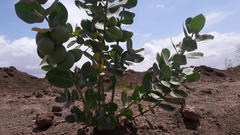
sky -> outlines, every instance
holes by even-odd
[[[184,36],[181,28],[187,17],[193,17],[201,13],[206,17],[206,24],[200,34],[211,34],[214,36],[214,40],[209,41],[198,44],[198,52],[204,52],[204,57],[200,59],[188,59],[188,66],[197,66],[204,65],[220,69],[226,69],[225,62],[226,59],[232,62],[233,66],[240,65],[239,61],[235,57],[236,46],[240,44],[240,7],[239,9],[240,1],[238,0],[233,0],[229,1],[225,0],[212,0],[210,1],[204,0],[138,0],[138,5],[134,8],[130,10],[136,14],[133,25],[125,26],[123,28],[134,31],[133,42],[133,49],[143,48],[145,49],[141,54],[146,58],[143,62],[130,67],[129,68],[139,71],[144,71],[150,68],[156,60],[156,54],[161,52],[162,48],[168,48],[173,55],[175,53],[170,38],[172,38],[174,43],[176,44],[180,42]],[[0,22],[0,67],[6,67],[13,66],[22,71],[38,77],[44,77],[46,72],[41,70],[39,64],[41,60],[38,56],[36,50],[35,38],[36,32],[32,31],[31,28],[36,27],[44,28],[48,27],[46,23],[27,24],[18,18],[15,12],[14,5],[19,0],[0,0],[0,18],[2,18]],[[80,23],[81,19],[87,18],[86,14],[75,6],[74,0],[59,0],[67,7],[69,16],[68,21],[70,23],[74,26]],[[80,66],[89,59],[82,58],[75,66]],[[48,0],[48,3],[44,6],[49,6],[54,0]],[[121,45],[125,48],[125,43]]]

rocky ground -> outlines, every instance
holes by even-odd
[[[188,96],[185,103],[199,115],[199,121],[194,122],[184,119],[179,111],[181,106],[175,106],[178,108],[173,112],[168,112],[164,111],[159,108],[155,108],[156,115],[149,114],[145,117],[153,124],[154,129],[150,129],[142,118],[137,119],[138,126],[135,126],[130,123],[125,123],[125,127],[117,129],[114,133],[108,133],[111,134],[118,134],[139,135],[223,135],[240,135],[240,66],[226,70],[220,70],[205,66],[201,66],[196,68],[197,71],[201,72],[201,78],[199,82],[188,84],[196,89],[196,92],[188,92]],[[0,135],[28,135],[32,134],[41,135],[78,135],[102,134],[90,127],[85,127],[85,125],[77,124],[69,124],[64,121],[64,117],[69,114],[69,109],[61,109],[62,104],[56,102],[55,100],[61,90],[52,86],[44,79],[37,78],[22,72],[13,67],[4,67],[0,69]],[[134,85],[141,83],[141,79],[144,74],[143,72],[137,72],[129,70],[124,77],[119,79],[118,81],[130,83]],[[116,95],[116,101],[120,102],[120,93],[122,89],[118,87]],[[41,126],[45,126],[49,124],[49,128],[41,128]]]

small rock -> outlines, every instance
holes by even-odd
[[[203,93],[211,95],[212,93],[212,91],[210,90],[203,90],[200,92],[204,92]]]
[[[7,76],[13,77],[14,75],[14,73],[12,72],[5,72],[9,75]]]
[[[36,124],[38,128],[44,128],[49,127],[53,125],[53,122],[54,116],[49,113],[40,113],[42,114],[38,114],[36,118],[35,124]]]
[[[31,97],[31,95],[29,94],[24,94],[24,96],[22,97],[27,98]]]
[[[62,113],[58,112],[53,112],[53,115],[58,116],[62,116]]]
[[[8,77],[5,73],[3,76],[3,78],[7,78]]]
[[[61,112],[62,110],[63,109],[59,106],[55,105],[53,106],[52,107],[52,112]]]
[[[193,108],[194,107],[192,107],[188,105],[183,105],[180,110],[181,113],[184,118],[190,121],[199,121],[200,116],[199,115]]]
[[[43,97],[43,94],[39,92],[37,92],[36,94],[35,92],[35,97],[38,98]]]

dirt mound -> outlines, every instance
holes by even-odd
[[[224,134],[234,135],[240,134],[240,96],[239,92],[240,82],[240,66],[235,67],[227,70],[221,70],[205,66],[199,66],[194,69],[202,74],[200,81],[186,84],[196,89],[196,92],[188,92],[188,96],[186,100],[186,104],[193,106],[195,111],[200,115],[200,120],[194,128],[193,127],[197,123],[192,123],[183,119],[179,111],[180,107],[177,106],[176,112],[166,112],[159,108],[155,108],[156,115],[151,114],[147,114],[146,117],[153,125],[155,129],[149,129],[146,123],[143,119],[137,119],[139,126],[136,127],[131,125],[130,127],[126,128],[126,134],[133,135],[146,135],[151,134],[178,135],[187,134],[204,135],[213,134],[217,135]],[[52,86],[44,79],[40,79],[23,72],[19,71],[14,67],[8,67],[0,68],[0,119],[0,133],[8,135],[27,134],[35,134],[39,135],[46,134],[50,135],[63,134],[69,134],[73,135],[80,134],[84,134],[89,135],[94,133],[99,134],[91,127],[82,128],[85,126],[74,123],[75,124],[69,124],[64,121],[64,117],[70,113],[68,109],[64,109],[59,112],[52,112],[54,106],[60,107],[64,104],[55,103],[55,99],[58,95],[57,92],[61,90]],[[147,72],[151,73],[151,69],[145,72],[137,72],[129,69],[122,78],[118,78],[118,82],[125,82],[133,85],[133,86],[141,84],[143,75]],[[38,115],[40,114],[47,114],[54,115],[53,125],[51,127],[44,129],[38,129],[35,123]],[[116,93],[116,101],[120,101],[122,88],[117,88]],[[107,78],[104,82],[110,82]],[[111,74],[106,75],[110,76]]]
[[[52,87],[46,80],[42,78],[38,78],[34,76],[28,74],[24,72],[18,71],[15,67],[11,66],[9,67],[5,67],[1,68],[0,66],[0,85],[1,91],[0,96],[6,96],[10,94],[26,94],[40,92],[38,91],[45,92],[46,94],[47,90],[49,92],[56,89],[57,88]]]

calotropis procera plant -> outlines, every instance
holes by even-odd
[[[176,51],[174,55],[170,56],[170,51],[166,48],[162,49],[161,53],[156,55],[157,62],[152,65],[153,75],[146,73],[143,78],[141,86],[138,86],[130,95],[124,89],[121,93],[122,106],[114,100],[116,88],[119,84],[115,76],[123,76],[127,67],[133,63],[138,63],[143,61],[144,57],[138,53],[145,49],[133,50],[132,40],[133,32],[129,30],[125,30],[123,25],[131,25],[136,14],[129,10],[137,5],[137,0],[76,0],[75,3],[78,8],[85,11],[90,19],[82,19],[79,24],[74,29],[71,24],[67,23],[68,17],[68,12],[64,4],[56,0],[47,8],[42,7],[48,0],[21,0],[14,5],[16,13],[20,19],[29,24],[36,23],[42,23],[45,19],[48,24],[48,28],[39,28],[35,27],[31,29],[37,32],[36,37],[37,53],[42,60],[41,64],[43,70],[47,71],[46,76],[47,80],[56,87],[64,88],[64,92],[60,93],[59,102],[65,102],[64,107],[71,108],[71,114],[66,116],[65,120],[70,123],[83,123],[95,126],[100,130],[109,129],[113,129],[124,120],[136,121],[134,120],[141,115],[152,128],[151,123],[144,117],[147,112],[155,113],[153,108],[158,107],[172,112],[175,108],[170,104],[178,104],[181,98],[179,97],[186,97],[188,93],[178,88],[182,85],[188,90],[193,91],[195,90],[183,84],[186,82],[194,82],[200,80],[200,74],[194,71],[194,68],[184,68],[180,67],[187,64],[187,58],[198,58],[203,56],[203,53],[193,51],[197,49],[197,41],[200,41],[213,38],[213,36],[205,34],[201,36],[199,33],[205,25],[205,17],[201,14],[187,19],[183,28],[185,36],[180,44],[176,45],[172,44]],[[81,59],[82,54],[91,60],[79,67],[76,67],[71,71],[72,66]],[[104,83],[105,71],[112,74],[109,78],[110,82],[107,86]],[[131,85],[121,83],[121,87],[131,88]],[[133,112],[132,106],[137,106],[139,112]],[[153,104],[146,106],[141,101],[146,101]],[[126,51],[120,45],[120,44],[126,43]],[[107,92],[111,95],[109,100],[106,99]]]

